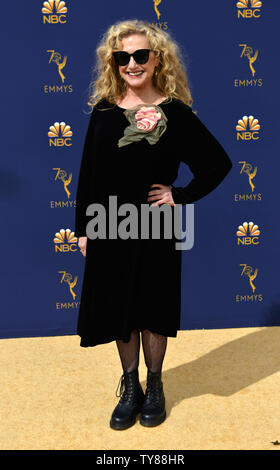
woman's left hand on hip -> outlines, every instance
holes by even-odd
[[[172,206],[176,206],[175,205],[172,195],[171,188],[173,186],[169,185],[158,184],[154,184],[150,186],[151,188],[156,187],[158,187],[158,189],[152,189],[149,191],[147,200],[148,202],[153,201],[154,201],[150,206],[150,207],[155,206],[157,206],[161,204],[168,204]]]

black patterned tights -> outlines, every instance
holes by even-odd
[[[153,372],[160,372],[162,368],[162,365],[166,350],[167,344],[167,337],[154,333],[149,330],[143,330],[141,335],[142,337],[142,344],[146,366]],[[139,366],[140,338],[140,332],[136,330],[132,330],[130,340],[127,344],[121,340],[116,340],[116,342],[122,365],[124,371],[131,372]]]

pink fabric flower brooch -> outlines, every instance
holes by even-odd
[[[132,109],[126,109],[124,113],[130,124],[130,125],[125,128],[123,137],[118,142],[118,147],[122,147],[131,143],[139,141],[144,138],[153,146],[159,139],[166,129],[167,118],[159,105],[141,104]]]

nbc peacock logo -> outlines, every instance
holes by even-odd
[[[56,233],[55,232],[55,236],[53,240],[54,243],[55,253],[67,253],[76,252],[77,250],[77,243],[78,239],[79,238],[75,237],[75,233],[68,228],[69,229],[60,229],[60,231]]]
[[[43,3],[42,11],[43,15],[43,23],[54,24],[60,23],[61,24],[66,23],[66,14],[68,10],[66,6],[65,7],[65,2],[60,0],[48,0]]]
[[[258,0],[240,0],[236,3],[237,9],[237,17],[240,18],[258,18],[262,15],[261,14],[262,1]]]
[[[237,136],[237,140],[246,141],[255,140],[259,140],[259,135],[260,125],[258,119],[254,118],[255,117],[251,115],[249,116],[243,116],[242,118],[238,120],[238,124],[236,126]]]
[[[48,135],[49,139],[49,147],[70,147],[72,144],[71,138],[73,135],[70,125],[66,125],[66,123],[64,122],[55,122],[54,124],[49,127]]]
[[[238,246],[242,245],[243,246],[258,245],[259,243],[259,237],[260,233],[259,226],[254,224],[251,220],[249,223],[245,221],[241,226],[240,224],[236,233],[237,237],[237,244]]]

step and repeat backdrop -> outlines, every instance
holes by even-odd
[[[280,169],[278,143],[279,129],[279,42],[277,30],[280,7],[278,0],[202,0],[198,2],[183,0],[145,0],[136,3],[127,0],[40,1],[28,2],[28,9],[17,0],[13,5],[18,7],[13,12],[5,5],[2,26],[2,86],[1,93],[3,133],[0,178],[2,234],[2,267],[1,271],[2,303],[0,325],[0,338],[77,334],[76,328],[85,261],[79,250],[74,231],[76,187],[84,142],[89,120],[88,89],[95,60],[95,49],[103,33],[116,21],[135,18],[146,20],[171,33],[181,47],[187,68],[195,110],[198,116],[224,147],[234,164],[231,172],[215,191],[194,204],[194,247],[182,252],[182,296],[181,329],[199,329],[271,326],[280,325],[278,177]],[[189,168],[182,162],[175,186],[185,186],[193,178]],[[177,151],[188,151],[188,133],[186,128],[186,147]],[[183,206],[183,230],[185,221],[185,210]]]

